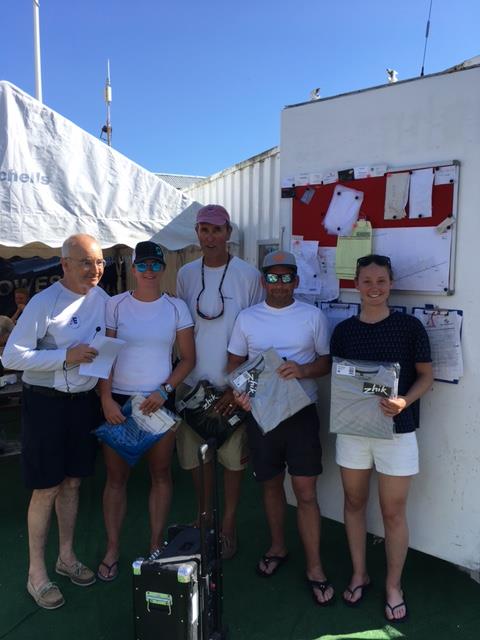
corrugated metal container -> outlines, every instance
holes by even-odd
[[[280,152],[278,147],[273,148],[211,176],[183,190],[190,197],[204,204],[215,203],[223,205],[229,212],[233,221],[238,225],[242,236],[241,255],[244,259],[254,265],[258,266],[258,256],[264,246],[280,242],[281,231],[279,221],[280,195]]]

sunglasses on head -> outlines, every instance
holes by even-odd
[[[357,267],[363,267],[367,266],[371,264],[375,264],[379,266],[386,266],[391,268],[391,262],[390,257],[376,254],[370,254],[362,257],[357,260]]]
[[[271,273],[264,274],[265,281],[269,284],[275,284],[280,281],[284,284],[289,284],[293,282],[296,278],[296,274],[290,273],[282,274],[280,275]]]
[[[149,264],[142,262],[138,262],[140,263],[135,263],[135,267],[138,272],[143,273],[147,271],[147,269],[149,269],[153,272],[158,272],[162,270],[164,265],[160,262],[154,262]]]

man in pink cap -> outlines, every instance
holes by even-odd
[[[185,265],[179,270],[177,280],[177,295],[187,303],[195,323],[196,366],[184,381],[191,389],[201,380],[208,380],[224,392],[215,407],[217,411],[227,416],[234,412],[233,394],[226,384],[227,347],[236,317],[241,310],[262,300],[264,296],[258,271],[252,266],[237,257],[230,255],[227,246],[232,230],[229,214],[223,206],[209,203],[197,212],[196,230],[203,257]],[[240,426],[218,450],[218,460],[224,468],[224,505],[222,525],[222,553],[224,560],[232,557],[237,550],[236,513],[240,495],[241,478],[248,459],[244,426]],[[177,450],[181,467],[192,471],[197,497],[200,489],[199,465],[197,455],[198,447],[204,440],[184,422],[177,434]],[[209,463],[207,472],[211,478],[212,470]],[[206,484],[210,489],[211,479]],[[209,494],[206,499],[209,505]]]

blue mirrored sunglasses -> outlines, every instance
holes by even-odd
[[[295,279],[296,275],[291,273],[282,274],[280,275],[272,273],[267,273],[264,275],[265,281],[269,284],[273,284],[278,283],[279,279],[283,284],[288,284],[292,283]]]
[[[154,272],[158,272],[162,270],[164,265],[160,262],[153,262],[149,264],[141,262],[139,263],[135,263],[135,268],[136,268],[138,272],[143,273],[147,271],[147,269],[149,269]]]

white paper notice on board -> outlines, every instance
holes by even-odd
[[[404,228],[375,229],[373,233],[373,253],[390,256],[394,275],[393,290],[399,290],[426,292],[447,293],[449,286],[450,262],[450,254],[452,234],[451,230],[439,234],[435,227],[412,227]]]
[[[335,273],[336,253],[336,247],[319,247],[317,254],[318,263],[319,263],[321,287],[320,294],[320,299],[323,301],[330,301],[338,299],[340,294],[339,281]]]
[[[310,174],[308,173],[300,173],[295,176],[295,185],[298,186],[305,186],[309,184],[309,178]]]
[[[338,181],[338,172],[336,171],[330,170],[323,173],[323,177],[322,180],[323,184],[330,184],[334,183]]]
[[[374,165],[376,166],[368,165],[361,165],[363,166],[354,167],[354,179],[362,179],[374,177],[380,177],[385,175],[387,169],[387,165]]]
[[[410,182],[409,209],[409,218],[414,219],[432,217],[432,200],[433,178],[433,168],[427,168],[412,171]]]
[[[405,209],[408,199],[410,176],[409,172],[387,173],[385,201],[384,210],[384,220],[391,220],[406,218],[406,213]]]
[[[363,192],[341,185],[337,185],[334,189],[330,203],[325,217],[323,223],[328,233],[336,235],[350,235],[358,217],[364,196]]]
[[[299,278],[299,287],[295,290],[299,293],[312,294],[317,295],[320,291],[321,285],[318,260],[317,261],[318,241],[307,241],[301,240],[296,236],[292,236],[291,249],[295,255],[297,264],[297,270]]]
[[[371,174],[370,173],[370,169],[371,169],[369,165],[364,165],[366,166],[362,166],[354,167],[354,178],[357,179],[362,179],[369,178]]]
[[[450,165],[446,166],[435,168],[434,173],[434,185],[452,184],[456,182],[457,170],[455,165]]]
[[[463,316],[457,310],[441,310],[437,311],[418,308],[414,310],[414,315],[421,321],[425,328],[429,338],[431,349],[433,370],[435,379],[451,382],[457,382],[463,375],[463,360],[461,346],[461,329]]]
[[[318,184],[322,184],[323,178],[323,173],[321,172],[314,172],[309,174],[309,184],[313,185]]]

